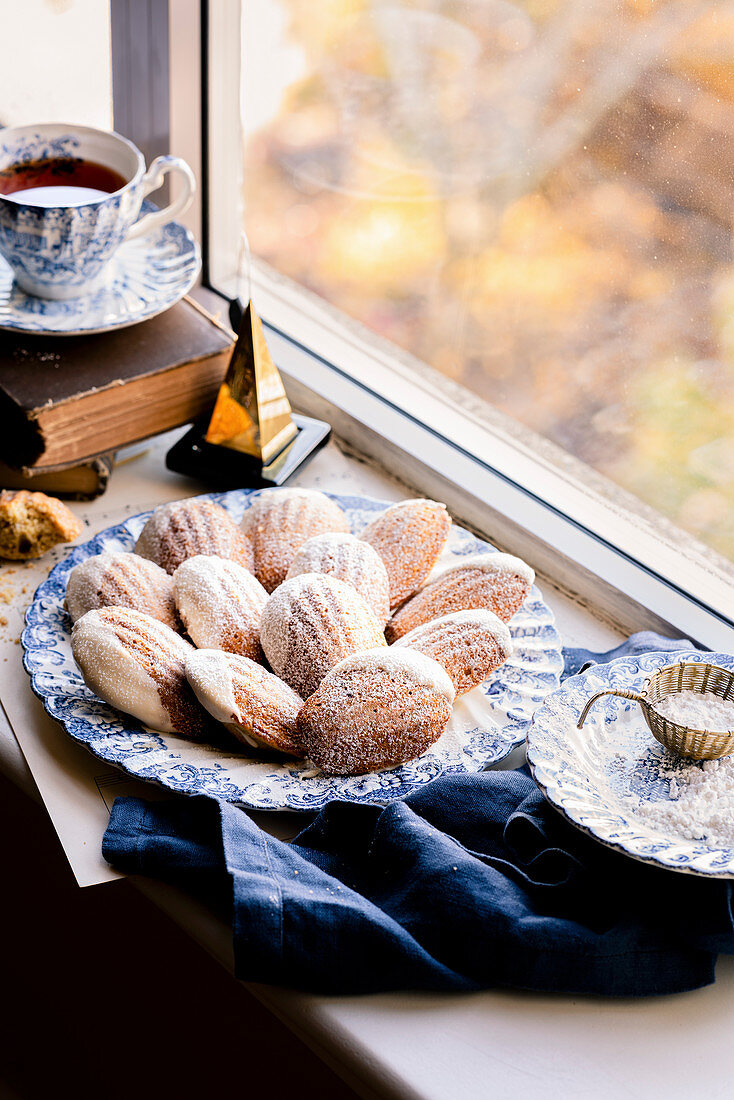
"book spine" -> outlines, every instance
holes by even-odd
[[[44,454],[45,444],[41,428],[35,416],[30,416],[17,405],[4,393],[0,390],[0,458],[14,467],[33,465]]]

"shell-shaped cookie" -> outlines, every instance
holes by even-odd
[[[418,626],[455,611],[483,608],[492,612],[505,622],[509,621],[525,600],[534,581],[534,571],[524,561],[511,555],[498,553],[486,553],[464,559],[442,571],[401,607],[395,613],[385,629],[388,641],[393,642]]]
[[[298,757],[306,755],[295,725],[303,701],[286,683],[257,663],[239,655],[215,650],[201,649],[189,654],[186,665],[187,678],[199,701],[213,717],[250,748],[274,750]]]
[[[333,532],[308,539],[295,556],[287,572],[287,579],[306,573],[319,573],[331,575],[351,585],[361,594],[379,622],[383,627],[390,615],[389,582],[384,563],[372,546],[350,534]]]
[[[393,646],[410,648],[434,659],[446,670],[454,685],[458,697],[481,683],[507,660],[513,650],[509,628],[494,614],[481,608],[452,613],[430,621],[402,636]]]
[[[201,554],[220,556],[234,561],[253,572],[252,544],[223,508],[209,500],[193,498],[168,503],[155,509],[143,528],[135,546],[135,553],[154,561],[171,575],[186,558]]]
[[[352,586],[333,577],[321,574],[303,574],[283,582],[270,597],[262,612],[260,627],[260,639],[264,653],[274,672],[304,698],[308,697],[318,686],[328,671],[343,658],[354,653],[387,645],[380,625],[363,599]]]
[[[112,606],[125,606],[144,612],[175,630],[179,625],[174,600],[172,579],[162,568],[152,561],[130,552],[104,551],[77,564],[70,572],[66,592],[66,605],[73,622],[91,610]]]
[[[103,700],[138,719],[151,728],[196,740],[205,739],[213,726],[210,717],[199,704],[185,677],[185,662],[193,647],[168,627],[145,613],[124,607],[109,607],[87,612],[74,624],[71,640],[72,652],[88,687]]]
[[[253,575],[246,569],[235,562],[217,556],[195,555],[182,563],[175,572],[172,579],[175,600],[183,625],[196,646],[203,649],[221,649],[258,661],[262,659],[259,632],[260,619],[268,594]]]
[[[439,558],[450,532],[451,520],[444,504],[429,500],[416,499],[402,501],[389,507],[363,530],[360,537],[375,548],[385,563],[390,585],[390,604],[393,609],[418,590]]]
[[[342,775],[356,775],[403,763],[420,755],[440,737],[450,717],[455,690],[445,670],[434,660],[408,648],[390,649],[359,653],[344,659],[329,672],[317,690],[306,702],[298,717],[298,728],[309,758],[326,773]]]
[[[344,513],[335,502],[316,490],[296,488],[266,490],[259,494],[244,514],[241,527],[251,541],[254,553],[254,573],[267,591],[272,592],[285,578],[291,562],[304,543],[311,537],[329,532],[349,532],[349,523]]]

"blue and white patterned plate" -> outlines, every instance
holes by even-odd
[[[695,812],[698,789],[690,788],[685,777],[703,766],[671,754],[653,738],[637,703],[613,695],[595,703],[581,731],[576,726],[584,705],[594,693],[613,687],[640,691],[645,680],[660,667],[682,661],[709,662],[734,671],[734,657],[730,654],[683,651],[651,653],[620,658],[567,679],[537,710],[528,734],[527,755],[534,778],[549,801],[578,827],[601,842],[639,860],[670,869],[713,877],[734,878],[734,846],[706,839],[706,828],[683,818]],[[676,805],[685,789],[694,791],[680,807],[680,819]],[[734,757],[720,763],[731,770],[734,783]]]
[[[109,280],[101,289],[89,296],[61,301],[40,298],[27,294],[15,283],[12,270],[0,256],[0,329],[47,335],[72,335],[98,333],[129,326],[153,317],[169,308],[184,296],[194,283],[200,271],[201,261],[199,249],[191,233],[180,223],[172,221],[156,231],[122,245],[110,262]],[[140,215],[157,210],[153,203],[144,201]]]
[[[548,693],[558,687],[562,666],[561,641],[551,613],[536,586],[510,625],[515,641],[515,654],[492,678],[457,701],[449,726],[438,742],[419,758],[401,766],[357,777],[328,777],[301,762],[266,763],[150,730],[101,701],[85,686],[70,651],[70,623],[63,606],[68,573],[79,562],[104,550],[131,550],[149,513],[144,513],[98,534],[94,539],[73,549],[39,587],[27,615],[23,637],[24,663],[34,689],[50,715],[61,722],[72,737],[105,761],[118,765],[136,777],[157,782],[174,791],[210,795],[254,809],[317,810],[333,799],[370,803],[385,803],[405,796],[442,773],[476,771],[500,759],[523,740],[533,714]],[[348,516],[356,534],[388,503],[367,498],[331,494]],[[444,558],[449,560],[494,549],[463,530],[454,526]],[[227,510],[238,523],[254,495],[248,490],[208,495]]]

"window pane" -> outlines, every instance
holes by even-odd
[[[734,4],[679,0],[335,0],[315,6],[305,0],[244,0],[244,96],[246,221],[252,250],[272,265],[651,503],[682,526],[734,559],[734,263],[732,253],[734,181]]]
[[[112,102],[109,4],[102,0],[23,0],[6,6],[4,17],[5,30],[0,36],[0,126],[10,126],[38,122],[63,121],[109,129],[112,125]]]

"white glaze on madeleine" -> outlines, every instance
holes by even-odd
[[[422,589],[397,609],[386,628],[386,636],[391,643],[415,628],[429,621],[454,612],[478,608],[490,611],[506,622],[516,613],[528,595],[534,579],[534,572],[524,561],[511,555],[487,553],[469,556],[436,573]]]
[[[87,612],[74,624],[71,640],[72,652],[88,687],[103,700],[138,719],[153,729],[196,739],[205,738],[210,725],[210,718],[198,703],[186,679],[185,662],[193,647],[168,627],[144,613],[124,607],[109,607]]]
[[[216,650],[196,650],[188,655],[186,665],[187,678],[198,700],[213,718],[222,724],[241,741],[252,748],[267,748],[298,757],[305,755],[295,723],[303,701],[287,684],[257,663],[239,655]]]
[[[184,626],[195,645],[200,648],[225,650],[259,661],[262,657],[259,635],[260,619],[268,594],[253,575],[238,563],[213,555],[197,555],[182,562],[173,575],[173,589],[177,608]]]

